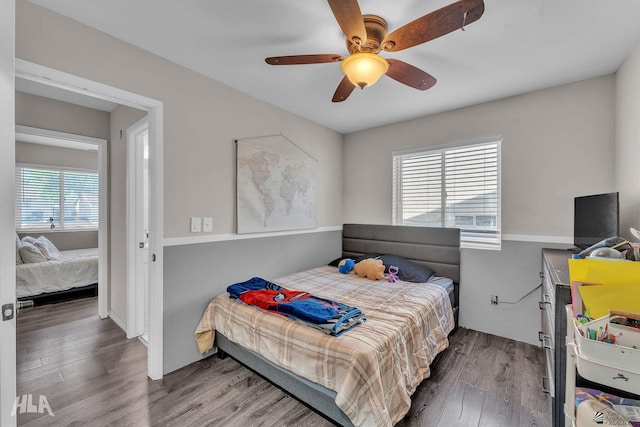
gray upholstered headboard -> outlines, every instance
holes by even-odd
[[[354,257],[368,253],[391,254],[397,255],[427,266],[435,271],[437,275],[451,278],[458,285],[460,281],[460,230],[456,228],[437,228],[406,226],[354,224],[343,224],[342,257]]]
[[[455,228],[437,228],[406,226],[350,224],[343,224],[342,257],[356,257],[360,255],[373,253],[380,254],[394,254],[429,267],[439,276],[448,277],[454,281],[454,297],[452,301],[455,322],[458,326],[460,293],[460,230]]]

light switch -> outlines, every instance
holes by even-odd
[[[198,233],[202,231],[202,221],[200,217],[192,217],[191,220],[191,232],[194,233]]]
[[[205,232],[212,232],[213,230],[213,221],[212,217],[204,217],[203,220],[203,227],[202,231]]]

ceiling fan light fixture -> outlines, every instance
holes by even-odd
[[[390,64],[383,58],[376,54],[365,52],[359,52],[348,56],[342,60],[341,66],[342,70],[352,84],[361,88],[373,85],[377,82],[379,78],[387,72]]]

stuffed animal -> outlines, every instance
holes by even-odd
[[[338,267],[339,272],[343,274],[347,274],[353,270],[355,265],[355,261],[354,260],[349,258],[345,258],[339,262]]]
[[[390,265],[388,271],[389,272],[386,276],[389,282],[391,283],[395,283],[398,279],[398,274],[399,270],[398,266]]]
[[[367,258],[355,264],[354,271],[359,277],[365,277],[371,280],[379,280],[385,278],[384,273],[385,268],[383,262],[379,259]]]

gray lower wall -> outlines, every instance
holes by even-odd
[[[201,358],[194,337],[194,331],[206,307],[212,298],[225,291],[228,285],[257,276],[270,280],[298,271],[326,264],[341,255],[341,230],[282,236],[246,239],[187,245],[164,247],[164,374],[169,373]]]
[[[515,302],[541,283],[540,272],[542,267],[541,248],[571,248],[572,244],[559,244],[539,242],[507,241],[503,239],[501,251],[462,249],[461,258],[460,313],[460,325],[472,329],[532,344],[539,345],[538,334],[541,327],[541,316],[538,303],[541,299],[541,291],[537,290],[517,304],[506,304],[506,302]],[[495,305],[490,304],[491,295],[497,295],[502,303]]]
[[[223,293],[228,285],[257,276],[272,279],[294,272],[325,264],[341,254],[341,231],[326,232],[164,247],[164,373],[168,373],[200,359],[193,333],[209,301],[218,294]],[[503,241],[501,251],[490,251],[463,249],[461,264],[460,324],[465,327],[537,345],[541,317],[538,306],[541,296],[539,289],[517,304],[490,305],[490,295],[498,295],[501,302],[514,302],[541,283],[541,248],[567,248],[572,245],[537,242]]]

